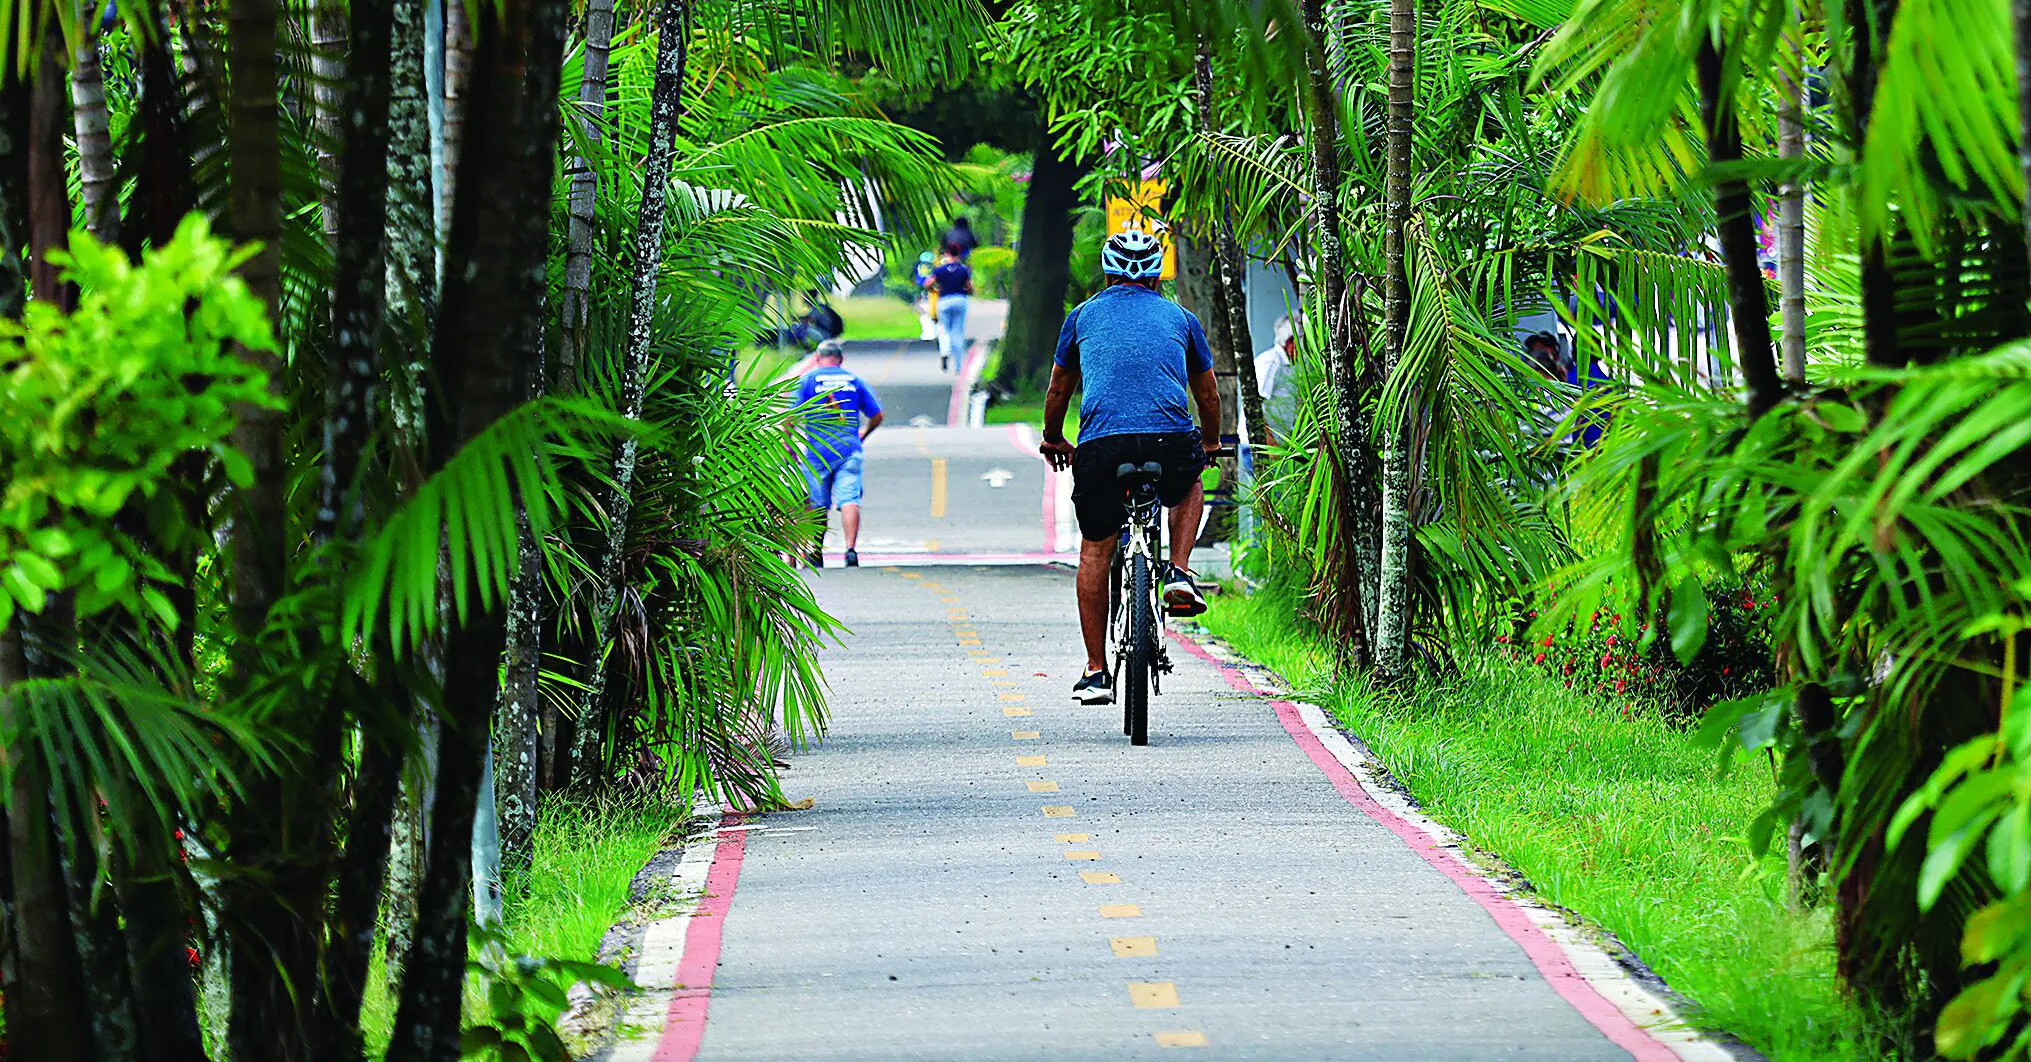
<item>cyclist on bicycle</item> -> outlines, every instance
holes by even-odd
[[[1072,696],[1085,704],[1108,704],[1114,699],[1105,649],[1110,563],[1126,518],[1124,488],[1116,476],[1121,464],[1156,462],[1163,468],[1157,486],[1159,499],[1170,511],[1170,563],[1162,576],[1164,604],[1174,616],[1203,613],[1205,605],[1188,565],[1204,504],[1200,475],[1219,445],[1219,401],[1208,341],[1197,317],[1158,292],[1164,252],[1156,237],[1131,229],[1109,236],[1101,257],[1109,285],[1068,314],[1062,327],[1045,405],[1042,452],[1055,467],[1073,469],[1073,503],[1083,539],[1077,578],[1078,606],[1087,659]],[[1083,383],[1078,447],[1062,435],[1071,393]],[[1195,429],[1187,404],[1188,392],[1205,430]]]

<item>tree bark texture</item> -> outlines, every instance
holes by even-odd
[[[425,53],[424,0],[393,0],[394,50],[391,61],[386,239],[387,255],[385,317],[390,327],[385,330],[394,377],[400,380],[390,404],[392,427],[400,437],[419,442],[424,427],[421,406],[427,343],[436,301],[436,258],[438,242],[433,222],[435,174],[431,165],[429,105]]]
[[[316,1055],[304,1019],[316,967],[314,916],[322,901],[318,879],[304,855],[311,839],[289,835],[289,826],[309,816],[284,804],[293,784],[274,771],[254,777],[233,816],[227,857],[249,874],[239,888],[225,882],[226,922],[235,928],[231,937],[232,1015],[228,1038],[234,1057],[277,1062],[310,1062]],[[227,108],[230,121],[228,227],[234,239],[261,244],[261,250],[240,267],[246,286],[273,312],[279,301],[279,246],[283,232],[279,144],[276,0],[232,0],[227,16],[228,58],[232,73]],[[230,546],[230,606],[244,657],[236,663],[236,683],[254,682],[259,664],[252,651],[286,580],[285,463],[281,414],[274,410],[250,407],[240,410],[233,442],[252,465],[253,482],[237,492]],[[270,388],[280,393],[280,362],[273,354],[248,350],[241,355],[270,375]],[[323,714],[321,701],[305,714]]]
[[[1040,119],[1031,180],[1024,207],[1020,245],[1013,271],[1010,309],[996,383],[1008,390],[1041,392],[1053,362],[1058,335],[1063,323],[1077,198],[1074,188],[1085,167],[1063,157]]]
[[[1239,418],[1248,436],[1243,441],[1253,447],[1263,439],[1264,416],[1253,365],[1254,347],[1248,326],[1246,284],[1246,263],[1232,227],[1225,163],[1215,162],[1215,183],[1221,190],[1215,205],[1213,224],[1214,281],[1225,320],[1224,327],[1235,352]],[[1196,88],[1200,109],[1201,133],[1210,135],[1217,128],[1212,116],[1217,101],[1213,89],[1213,69],[1209,46],[1202,40],[1195,61]]]
[[[1805,187],[1802,177],[1788,175],[1778,189],[1777,264],[1781,295],[1780,307],[1782,331],[1782,371],[1785,381],[1800,388],[1806,383],[1805,366],[1806,333],[1805,268]],[[1780,72],[1778,83],[1783,94],[1778,111],[1777,155],[1781,161],[1803,163],[1807,139],[1806,110],[1808,99],[1804,71],[1803,44],[1792,35],[1799,72],[1795,82],[1787,70]],[[2015,0],[2021,4],[2031,4],[2031,0]],[[2031,155],[2026,155],[2027,166],[2031,166]]]
[[[1324,566],[1336,583],[1322,596],[1337,603],[1330,613],[1330,625],[1349,665],[1365,668],[1370,660],[1364,580],[1372,568],[1367,555],[1367,475],[1372,466],[1369,437],[1361,419],[1362,375],[1349,318],[1357,311],[1348,304],[1342,223],[1338,200],[1341,183],[1339,106],[1325,51],[1331,34],[1323,0],[1304,0],[1302,10],[1308,35],[1306,84],[1301,102],[1308,129],[1312,216],[1316,253],[1314,284],[1323,313],[1323,345],[1334,398],[1333,416],[1337,439],[1327,450],[1339,466],[1336,482],[1341,486],[1342,553]]]
[[[27,162],[27,210],[31,298],[68,308],[71,300],[65,297],[56,264],[50,260],[50,252],[65,248],[72,220],[64,153],[64,135],[71,125],[60,34],[49,32],[37,58],[29,118]]]
[[[1860,277],[1865,359],[1871,366],[1895,368],[1905,366],[1907,359],[1901,348],[1897,325],[1895,278],[1888,264],[1887,248],[1891,233],[1862,233]],[[1896,11],[1896,0],[1846,0],[1846,18],[1852,29],[1852,52],[1848,73],[1850,144],[1865,145],[1880,71],[1878,58]]]
[[[1716,182],[1715,199],[1719,222],[1719,239],[1728,280],[1730,313],[1737,342],[1736,360],[1747,386],[1749,414],[1758,416],[1774,407],[1784,394],[1784,385],[1778,374],[1768,326],[1768,294],[1758,260],[1750,191],[1745,178],[1729,177]],[[1710,38],[1703,42],[1696,61],[1701,97],[1701,112],[1712,166],[1738,164],[1743,158],[1741,134],[1732,98],[1722,83],[1724,60],[1718,45]]]
[[[186,948],[191,938],[192,914],[178,894],[172,860],[181,854],[178,843],[163,837],[155,843],[141,845],[131,860],[121,857],[111,881],[121,910],[126,963],[131,971],[135,1019],[146,1062],[205,1062],[207,1057],[198,1018],[196,992]]]
[[[572,156],[566,165],[571,178],[567,207],[566,254],[561,300],[561,331],[557,374],[560,382],[569,387],[585,348],[590,310],[591,273],[598,186],[597,170],[582,151]],[[597,143],[607,95],[609,58],[613,29],[613,0],[589,0],[584,17],[584,51],[583,74],[577,98],[578,135],[587,143]]]
[[[307,36],[310,44],[313,148],[324,192],[321,213],[325,238],[335,246],[339,227],[336,202],[345,121],[340,109],[347,92],[348,5],[345,0],[310,0],[307,16]],[[385,6],[385,0],[373,6]]]
[[[71,86],[82,204],[86,230],[103,243],[118,244],[120,231],[117,166],[110,140],[106,99],[96,20],[88,18],[82,30],[84,38],[76,50]]]
[[[141,162],[130,210],[130,222],[124,226],[125,247],[137,255],[144,242],[160,247],[173,238],[176,225],[188,209],[191,197],[188,183],[189,155],[183,140],[183,98],[173,57],[168,46],[168,27],[157,21],[154,32],[136,42],[141,90],[138,120],[142,127]],[[188,636],[195,623],[181,625],[178,636]]]
[[[360,1020],[392,838],[392,820],[404,763],[400,744],[372,725],[363,730],[359,763],[354,775],[353,798],[345,848],[339,863],[337,889],[322,979],[324,998],[319,1019],[326,1022],[327,1056],[351,1061],[365,1057]],[[373,688],[371,695],[393,703],[406,692],[384,683]]]
[[[474,40],[466,4],[444,0],[444,15],[440,149],[443,163],[443,177],[435,191],[438,229],[441,241],[448,242],[467,119],[466,98],[471,90]],[[439,288],[446,282],[440,269]]]
[[[13,64],[0,62],[0,317],[18,320],[28,296],[27,262],[22,255],[28,241],[28,152],[32,81],[19,77]]]
[[[633,285],[626,345],[623,351],[621,412],[630,419],[642,415],[665,226],[666,202],[682,100],[690,31],[690,0],[660,0],[657,10],[658,53],[634,251]],[[598,715],[605,703],[607,646],[613,639],[638,450],[634,437],[623,439],[616,454],[612,485],[605,491],[601,508],[608,520],[600,567],[594,587],[593,612],[600,638],[587,664],[587,677],[572,760],[575,785],[596,788],[605,764],[598,750],[606,729]]]
[[[537,804],[537,749],[542,648],[543,606],[546,590],[540,546],[528,521],[526,509],[517,509],[519,569],[508,599],[506,623],[506,656],[502,695],[494,730],[493,752],[503,880],[517,878],[532,866]]]
[[[6,729],[16,737],[4,750],[10,774],[8,873],[13,890],[12,950],[14,983],[5,1003],[7,1041],[16,1058],[83,1060],[94,1056],[85,991],[50,809],[48,767],[11,689],[29,677],[19,625],[0,627],[0,710],[9,716]]]
[[[445,292],[432,345],[438,404],[455,403],[456,438],[432,438],[432,466],[442,468],[445,460],[520,403],[527,364],[539,348],[543,324],[549,196],[557,130],[557,95],[567,0],[507,0],[480,8],[468,145],[460,166],[467,179],[457,195],[448,247]],[[471,836],[488,726],[499,692],[498,673],[505,637],[503,609],[478,609],[451,637],[446,654],[445,715],[431,848],[413,949],[405,974],[388,1062],[451,1062],[458,1058],[467,940],[467,903],[471,880]]]
[[[1407,254],[1412,210],[1412,144],[1414,116],[1416,13],[1413,0],[1390,0],[1389,91],[1386,149],[1385,201],[1384,384],[1398,371],[1408,347],[1411,299]],[[1407,414],[1403,425],[1378,425],[1382,438],[1382,524],[1374,662],[1379,679],[1398,682],[1408,675],[1411,616],[1409,576],[1413,541],[1409,493],[1412,454],[1406,437],[1410,418]]]

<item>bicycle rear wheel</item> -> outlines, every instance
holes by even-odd
[[[1139,554],[1131,559],[1125,606],[1128,629],[1128,650],[1122,685],[1128,734],[1132,745],[1141,746],[1148,744],[1148,702],[1151,676],[1155,665],[1155,646],[1151,603],[1154,599],[1153,572],[1149,556]]]

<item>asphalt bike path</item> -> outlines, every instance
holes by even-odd
[[[1519,901],[1460,857],[1449,836],[1375,781],[1358,752],[1312,708],[1275,699],[1188,637],[1168,644],[1174,667],[1151,706],[1149,746],[1129,746],[1118,706],[1081,706],[1068,697],[1082,661],[1069,567],[1047,562],[1054,490],[1022,429],[903,425],[878,431],[869,445],[863,567],[812,573],[818,603],[851,630],[821,661],[831,689],[831,724],[823,744],[793,756],[784,789],[815,806],[794,814],[720,817],[715,835],[687,848],[675,880],[696,906],[647,930],[636,976],[649,990],[632,1003],[614,1062],[732,1062],[1119,1059],[1178,1050],[1234,1060],[1726,1059],[1728,1054],[1682,1029],[1667,1008],[1553,913]],[[934,355],[899,344],[892,355],[848,356],[855,371],[908,404],[941,385]],[[996,487],[975,470],[1011,473]]]
[[[1069,574],[1045,567],[829,570],[816,580],[821,603],[854,631],[824,662],[834,695],[834,723],[824,746],[796,758],[788,791],[815,799],[813,811],[768,819],[745,834],[697,1058],[708,1060],[1103,1059],[1188,1047],[1229,1059],[1616,1059],[1632,1057],[1552,989],[1525,951],[1479,904],[1382,825],[1351,807],[1259,698],[1236,691],[1216,666],[1174,646],[1176,670],[1153,705],[1149,747],[1128,746],[1116,707],[1081,707],[1067,696],[1078,665]]]

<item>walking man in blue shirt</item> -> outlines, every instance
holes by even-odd
[[[1164,602],[1172,615],[1197,616],[1206,606],[1188,567],[1204,503],[1199,476],[1219,447],[1219,401],[1209,344],[1198,318],[1158,292],[1164,252],[1157,238],[1130,229],[1110,236],[1103,249],[1102,263],[1109,285],[1070,313],[1063,324],[1046,399],[1042,451],[1055,467],[1072,469],[1074,506],[1083,541],[1077,578],[1078,606],[1087,659],[1072,696],[1088,705],[1113,702],[1105,645],[1109,567],[1126,514],[1124,491],[1115,472],[1124,463],[1158,462],[1163,468],[1157,495],[1169,512],[1170,563],[1162,578]],[[1071,396],[1083,384],[1078,446],[1062,435]],[[1188,407],[1188,395],[1203,428],[1195,428]]]
[[[844,351],[838,340],[825,340],[815,352],[818,366],[803,377],[796,394],[798,408],[803,409],[809,437],[806,471],[810,506],[828,520],[831,508],[840,508],[845,542],[845,565],[858,567],[857,542],[862,494],[863,442],[883,421],[883,413],[872,387],[842,366]],[[810,556],[813,567],[823,567],[824,526]]]

